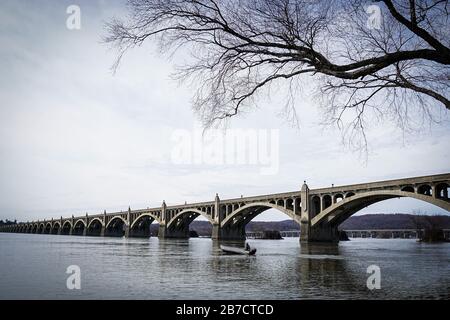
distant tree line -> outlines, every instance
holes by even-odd
[[[339,228],[346,230],[359,230],[382,229],[429,229],[433,228],[450,229],[450,217],[442,215],[407,214],[366,214],[368,215],[353,216],[342,223]]]

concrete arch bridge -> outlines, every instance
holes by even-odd
[[[363,208],[370,205],[387,199],[403,197],[413,198],[430,203],[450,212],[450,173],[443,174],[331,187],[311,190],[305,182],[299,191],[221,200],[217,194],[214,201],[169,206],[163,201],[161,207],[125,211],[82,216],[43,220],[0,226],[0,232],[7,232],[95,236],[150,237],[150,224],[154,222],[159,224],[158,238],[189,238],[189,224],[200,215],[206,218],[212,225],[212,239],[245,239],[245,226],[256,216],[269,209],[276,209],[300,224],[300,240],[306,242],[319,241],[338,242],[338,225]]]

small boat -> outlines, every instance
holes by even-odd
[[[256,252],[256,248],[250,248],[250,246],[246,246],[246,248],[244,249],[239,248],[235,247],[220,245],[220,249],[225,253],[230,254],[235,254],[254,255]]]

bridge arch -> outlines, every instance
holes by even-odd
[[[298,217],[295,216],[293,211],[287,209],[283,206],[268,202],[253,202],[240,207],[230,214],[222,221],[221,225],[222,229],[228,227],[234,224],[242,224],[245,228],[245,225],[258,215],[269,209],[275,209],[285,214],[292,219],[298,223]]]
[[[105,230],[105,236],[121,237],[125,235],[125,231],[128,224],[126,220],[120,216],[115,216],[110,219],[106,225]]]
[[[50,234],[52,229],[52,224],[51,222],[47,222],[45,225],[44,232],[42,233],[46,234]]]
[[[70,234],[72,229],[72,225],[71,221],[67,220],[64,222],[63,223],[62,228],[60,234],[63,235],[68,235]]]
[[[61,226],[60,222],[56,221],[57,222],[54,222],[50,233],[53,234],[58,234],[58,233],[60,230]]]
[[[102,229],[104,226],[104,224],[102,220],[98,218],[94,218],[90,220],[87,226],[87,228],[86,235],[93,236],[100,236],[102,231]]]
[[[270,201],[268,202],[262,201],[264,202],[252,202],[239,207],[234,211],[227,215],[221,223],[221,236],[228,239],[246,239],[245,229],[246,225],[258,215],[270,209],[274,209],[286,215],[290,218],[299,223],[300,216],[296,216],[293,210],[277,204],[281,202]],[[286,201],[282,203],[286,206]]]
[[[167,224],[167,228],[172,229],[179,228],[187,226],[194,220],[199,216],[203,216],[204,217],[212,224],[213,222],[210,216],[205,212],[198,209],[192,209],[194,208],[190,209],[186,209],[181,211],[174,216]]]
[[[104,224],[102,220],[98,218],[94,218],[90,219],[90,220],[87,226],[88,230],[91,226],[92,227],[93,224],[99,223],[101,223],[99,224],[103,226]]]
[[[115,216],[111,218],[106,225],[106,228],[110,228],[114,223],[117,223],[117,219],[118,220],[122,221],[125,225],[127,225],[127,221],[123,218],[120,216]]]
[[[186,238],[190,237],[190,233],[189,226],[197,217],[201,216],[206,218],[208,222],[212,224],[213,222],[212,218],[214,206],[210,205],[211,206],[201,206],[194,208],[183,209],[178,212],[173,212],[170,216],[169,214],[170,219],[165,226],[164,232],[161,228],[159,232],[163,232],[166,236],[164,237],[177,238]],[[160,233],[157,234],[160,236]]]
[[[157,223],[161,223],[161,222],[157,216],[150,213],[146,213],[142,214],[137,217],[134,220],[130,226],[132,229],[136,227],[143,219],[148,218],[152,220],[159,222]]]
[[[38,224],[37,232],[35,233],[42,234],[43,234],[45,229],[45,224],[43,223],[39,223],[41,224]]]
[[[72,230],[72,235],[83,235],[86,227],[86,223],[83,219],[79,219],[75,221]]]
[[[38,231],[39,225],[36,223],[32,225],[31,233],[35,233],[34,234],[38,233]]]
[[[336,226],[343,222],[352,215],[362,209],[368,206],[378,202],[394,198],[406,197],[413,198],[430,203],[448,211],[450,211],[450,203],[449,199],[441,199],[433,197],[434,196],[418,193],[413,193],[409,191],[393,190],[381,190],[377,191],[371,191],[357,194],[349,198],[347,198],[333,205],[319,213],[319,214],[311,219],[311,227],[324,223]],[[428,192],[429,188],[425,186],[422,191]]]
[[[157,216],[150,213],[143,213],[134,219],[130,226],[129,235],[131,237],[137,237],[148,238],[151,236],[150,227],[153,222],[153,221],[157,221],[160,225],[161,223]]]

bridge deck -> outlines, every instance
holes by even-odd
[[[324,188],[310,189],[309,191],[310,195],[329,193],[335,193],[347,191],[372,190],[387,188],[392,186],[415,185],[423,183],[436,183],[450,181],[450,173],[441,174],[408,178],[388,180],[347,185],[343,185]],[[226,205],[239,203],[262,202],[277,198],[296,198],[301,196],[301,191],[289,191],[291,192],[286,192],[254,196],[225,199],[220,199],[220,204]],[[178,205],[170,205],[166,207],[166,210],[195,208],[200,207],[214,206],[215,201],[208,201],[204,202],[188,203]],[[153,207],[144,209],[130,210],[131,214],[156,213],[161,211],[161,207]],[[129,211],[119,211],[115,212],[111,212],[105,213],[109,217],[126,214]],[[89,218],[101,218],[104,214],[100,213],[101,214],[89,214]],[[82,219],[86,217],[86,215],[75,216],[74,219]],[[48,222],[51,220],[46,218],[44,221]],[[43,219],[38,221],[43,223]],[[64,221],[69,218],[63,218]]]

